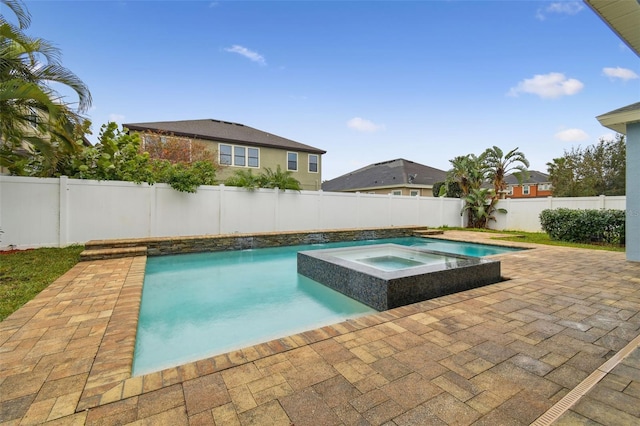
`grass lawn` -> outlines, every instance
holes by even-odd
[[[505,231],[483,229],[457,228],[446,227],[438,229],[447,230],[456,230],[491,233],[502,234],[510,234],[510,237],[496,237],[493,239],[500,240],[549,245],[559,246],[591,249],[624,252],[626,247],[621,246],[601,244],[594,244],[572,243],[568,242],[551,240],[547,234],[542,232]]]
[[[64,248],[43,248],[30,250],[7,252],[0,252],[0,321],[4,319],[34,297],[41,291],[76,264],[84,246],[71,246]]]

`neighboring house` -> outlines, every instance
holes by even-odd
[[[505,180],[508,184],[506,192],[506,198],[522,198],[547,197],[552,195],[552,186],[548,175],[539,171],[529,170],[529,176],[521,182],[518,181],[517,177],[513,174],[506,176]]]
[[[358,192],[376,194],[387,194],[413,196],[423,196],[432,197],[433,183],[446,180],[446,172],[441,170],[403,159],[396,159],[390,161],[375,163],[328,181],[322,183],[323,191],[344,192]]]
[[[299,181],[303,190],[319,190],[321,182],[321,158],[326,151],[237,123],[211,119],[172,121],[122,124],[129,131],[141,133],[143,145],[146,133],[161,134],[163,138],[178,138],[188,143],[195,142],[205,143],[207,149],[215,154],[221,167],[216,176],[220,182],[233,175],[235,170],[247,169],[254,170],[254,174],[259,174],[265,167],[275,171],[279,165],[283,171],[291,171],[293,177]]]

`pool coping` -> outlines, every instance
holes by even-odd
[[[131,376],[133,365],[138,316],[141,300],[147,256],[135,256],[125,279],[121,295],[125,300],[119,298],[90,372],[85,387],[78,403],[77,411],[81,411],[159,389],[178,380],[189,380],[204,374],[211,374],[251,362],[263,357],[274,355],[340,335],[380,324],[407,315],[405,306],[365,316],[259,344],[185,364],[138,376]],[[184,240],[198,241],[216,239],[225,239],[231,236],[199,236],[180,238],[155,238],[151,240],[171,245]],[[336,242],[335,235],[352,237],[354,233],[365,236],[373,230],[369,229],[360,230],[350,229],[324,232],[333,234],[332,242]],[[495,244],[486,241],[482,244],[529,249],[535,249],[536,245],[501,241]],[[408,227],[406,228],[376,228],[376,230],[391,231],[391,235],[402,235],[424,227]],[[233,238],[262,237],[274,235],[277,233],[232,235]],[[148,239],[135,239],[133,240],[114,240],[118,245],[123,241],[139,244],[143,243]],[[452,240],[441,234],[435,237],[447,240]],[[503,253],[488,258],[513,254]],[[303,235],[299,232],[291,232],[290,235]],[[109,242],[100,240],[101,245]],[[186,253],[192,253],[191,246]],[[381,235],[390,235],[387,231]],[[386,236],[378,239],[390,238]],[[177,254],[185,253],[181,250]]]

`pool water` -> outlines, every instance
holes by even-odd
[[[438,251],[427,238],[401,238],[247,250],[154,257],[148,258],[139,317],[132,375],[140,375],[223,353],[375,312],[375,310],[297,273],[297,251],[327,248],[390,243],[412,246],[424,246]]]

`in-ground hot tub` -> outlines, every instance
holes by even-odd
[[[320,283],[381,311],[494,283],[501,281],[499,261],[433,251],[416,247],[409,247],[393,244],[378,245],[297,252],[297,269],[299,273]]]

